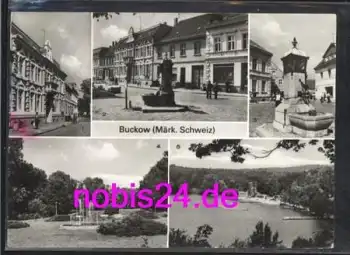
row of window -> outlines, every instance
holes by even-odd
[[[258,59],[254,58],[252,60],[252,70],[257,71],[264,72],[265,74],[266,70],[266,65],[267,65],[265,61],[262,61],[261,64],[261,68],[259,71],[258,66]]]
[[[128,56],[137,58],[150,57],[152,56],[152,46],[150,45],[146,46],[143,46],[137,47],[134,49],[131,48],[123,51],[121,52],[116,53],[116,60],[118,61],[123,60],[123,58]]]
[[[265,93],[267,93],[267,89],[266,82],[265,80],[262,80],[260,84],[260,82],[258,83],[258,80],[253,80],[251,81],[252,83],[252,92]],[[259,83],[260,87],[259,92],[258,89],[258,85]]]
[[[147,45],[149,46],[144,46],[136,48],[134,53],[134,49],[128,49],[118,53],[115,55],[115,59],[120,62],[124,57],[131,56],[137,58],[148,57],[152,56],[152,45]],[[229,51],[236,50],[237,48],[235,37],[234,35],[227,35],[226,46],[224,49],[223,45],[224,41],[223,41],[221,36],[214,37],[214,49],[213,47],[214,52],[221,52],[225,50]],[[202,45],[201,40],[193,42],[194,56],[201,56],[201,51]],[[108,57],[99,59],[99,66],[113,65],[114,61],[114,57]],[[187,57],[187,43],[180,43],[180,57]],[[248,33],[243,33],[242,36],[242,49],[247,49],[248,45]],[[172,43],[169,47],[170,58],[175,58],[176,45]],[[162,59],[163,55],[163,51],[162,47],[157,47],[157,53],[158,59]]]
[[[41,68],[32,62],[21,55],[15,55],[14,58],[12,72],[37,84],[44,85],[46,81],[47,82],[51,82],[52,81],[59,85],[59,91],[63,93],[63,81],[58,78],[57,76],[53,75],[46,70]]]
[[[328,78],[333,78],[332,69],[328,69]],[[325,78],[323,74],[323,72],[321,72],[320,75],[322,79]]]
[[[235,37],[234,35],[227,35],[226,46],[226,50],[228,51],[232,51],[237,49],[237,47]],[[216,36],[218,37],[214,37],[214,52],[220,52],[224,51],[223,46],[223,41],[221,36]],[[244,33],[243,35],[242,33],[242,49],[247,49],[248,45],[248,33]]]
[[[13,102],[13,106],[11,110],[13,112],[33,112],[33,113],[37,112],[41,113],[45,111],[45,95],[41,94],[39,94],[29,91],[25,91],[21,89],[12,88],[14,93],[11,93],[11,101],[9,102]],[[62,108],[66,110],[70,105],[62,100],[58,99],[54,99],[53,105],[53,112],[59,112],[59,108]],[[28,98],[27,104],[28,104],[26,108],[26,103],[25,99]]]

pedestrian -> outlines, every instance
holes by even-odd
[[[217,82],[215,82],[215,84],[213,88],[214,94],[214,98],[217,99],[218,98],[219,86]]]
[[[275,107],[279,107],[278,106],[281,102],[281,96],[280,92],[277,92],[276,94],[275,103]]]
[[[210,81],[209,79],[206,90],[207,99],[211,99],[212,97],[212,90],[213,86],[211,82]]]
[[[34,123],[35,129],[38,129],[39,128],[40,120],[38,113],[37,111],[35,114]]]
[[[331,103],[331,96],[328,92],[327,95],[327,103]]]
[[[225,83],[226,93],[232,92],[230,90],[230,82],[228,79]]]

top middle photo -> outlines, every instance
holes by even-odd
[[[209,13],[93,13],[93,95],[92,110],[93,120],[130,121],[198,121],[247,122],[248,51],[249,47],[248,28],[248,14],[218,13],[213,14]]]

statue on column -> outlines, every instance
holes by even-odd
[[[173,62],[169,59],[168,58],[168,54],[164,52],[164,58],[162,63],[160,66],[160,70],[162,79],[161,80],[160,93],[162,96],[167,98],[166,100],[167,104],[171,105],[175,104],[173,88],[172,87],[172,76],[173,69],[172,71],[173,66]]]

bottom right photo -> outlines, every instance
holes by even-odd
[[[334,172],[335,150],[334,140],[294,140],[264,139],[222,140],[171,140],[169,155],[170,164],[169,177],[172,186],[171,207],[169,213],[169,247],[244,248],[274,248],[278,249],[323,248],[332,248],[334,241]]]

